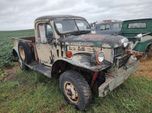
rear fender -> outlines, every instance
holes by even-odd
[[[14,62],[15,61],[17,61],[19,57],[18,50],[18,49],[14,47],[12,50],[12,54]]]

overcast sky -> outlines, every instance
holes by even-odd
[[[104,20],[109,19],[116,19],[121,20],[139,18],[145,18],[152,17],[152,0],[0,0],[0,30],[11,30],[26,29],[33,28],[33,23],[35,18],[46,15],[69,14],[81,16],[85,17],[89,22]]]

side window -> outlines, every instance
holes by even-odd
[[[47,43],[46,35],[45,34],[45,24],[40,24],[38,25],[39,33],[39,39],[41,40],[38,40],[42,43]]]
[[[90,27],[86,21],[82,20],[76,20],[77,25],[80,31],[81,30],[90,30]]]
[[[63,27],[61,23],[56,23],[56,26],[59,32],[62,33],[63,31]]]
[[[52,25],[46,24],[46,38],[48,42],[51,42],[53,38],[53,30],[51,26]]]

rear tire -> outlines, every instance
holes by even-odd
[[[59,81],[59,86],[61,91],[64,95],[66,101],[71,104],[73,105],[80,110],[85,110],[88,105],[89,105],[92,98],[92,95],[91,90],[87,82],[80,73],[79,73],[75,71],[70,70],[66,71],[62,74],[61,75]]]
[[[25,65],[21,59],[18,59],[19,66],[21,70],[28,70],[29,68]]]
[[[32,59],[32,54],[31,50],[29,46],[26,42],[19,42],[18,47],[19,59],[21,59],[21,61],[28,64],[31,63]]]

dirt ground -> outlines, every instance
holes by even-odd
[[[152,79],[152,59],[146,59],[148,60],[143,60],[141,61],[139,66],[138,69],[134,75],[137,76],[142,76],[147,77],[151,79]]]
[[[15,78],[15,74],[16,76],[17,69],[19,69],[19,67],[17,63],[14,65],[16,66],[4,68],[5,75],[7,75],[2,79],[5,81],[10,80],[14,80]]]

